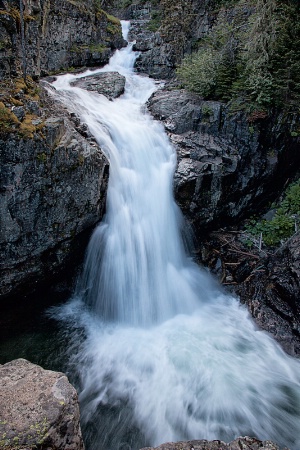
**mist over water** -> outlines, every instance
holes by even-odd
[[[54,83],[57,98],[86,123],[110,161],[110,174],[105,219],[95,230],[87,250],[85,266],[74,296],[68,304],[52,310],[52,316],[64,323],[73,343],[67,351],[70,369],[69,374],[78,384],[83,426],[88,450],[128,450],[170,441],[189,439],[221,439],[228,441],[240,435],[254,435],[261,439],[271,439],[294,450],[300,449],[300,363],[286,355],[270,337],[256,328],[244,307],[234,298],[224,293],[207,272],[194,264],[185,251],[180,230],[184,226],[181,214],[173,199],[172,186],[176,157],[162,126],[149,116],[143,104],[158,87],[153,80],[134,74],[133,67],[136,56],[130,43],[127,48],[117,51],[107,66],[96,72],[62,76]],[[117,71],[126,77],[126,93],[112,102],[101,95],[70,86],[70,82],[76,78],[105,71]],[[125,35],[129,25],[124,21]]]

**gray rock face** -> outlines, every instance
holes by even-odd
[[[172,46],[169,42],[165,42],[161,37],[159,31],[155,32],[149,30],[148,28],[151,16],[151,7],[150,3],[145,5],[133,5],[127,13],[131,21],[131,26],[129,36],[129,41],[136,41],[133,48],[135,50],[141,52],[136,61],[135,66],[137,72],[145,73],[154,78],[159,79],[166,79],[171,77],[174,73],[176,60],[174,51]]]
[[[295,173],[300,164],[297,139],[290,136],[288,124],[283,121],[281,117],[275,117],[270,121],[250,125],[243,113],[231,114],[220,102],[204,101],[199,97],[182,90],[160,90],[153,94],[148,103],[149,110],[156,119],[162,120],[178,155],[178,163],[174,183],[176,199],[187,218],[193,225],[198,235],[202,234],[206,229],[225,225],[259,210],[261,204],[266,204],[276,193],[275,184],[279,189],[289,177]]]
[[[72,86],[76,86],[89,91],[94,91],[105,96],[110,99],[113,99],[118,97],[124,93],[125,85],[126,78],[117,72],[105,72],[81,78],[71,83]]]
[[[23,359],[19,359],[0,366],[0,448],[34,448],[42,446],[59,450],[84,450],[79,419],[79,406],[76,391],[63,373],[46,370]]]
[[[100,220],[103,212],[107,184],[108,162],[86,128],[77,124],[77,131],[66,113],[40,120],[42,128],[34,133],[32,138],[22,139],[16,134],[0,137],[1,166],[0,191],[0,296],[11,293],[21,288],[55,276],[72,256],[72,250],[75,238],[85,230],[90,229]]]
[[[279,450],[279,447],[274,443],[270,441],[260,441],[254,438],[246,437],[240,437],[228,444],[222,441],[217,440],[213,441],[201,440],[189,441],[173,443],[166,443],[158,447],[154,448],[148,447],[140,450]],[[288,450],[287,448],[283,450]]]
[[[209,267],[212,272],[232,291],[238,295],[242,303],[246,304],[251,314],[260,328],[270,333],[281,345],[286,352],[294,356],[300,356],[300,307],[299,303],[300,291],[300,233],[298,232],[277,250],[260,251],[257,247],[248,248],[245,244],[247,237],[244,233],[230,230],[213,231],[201,245],[201,255],[202,263]]]
[[[246,304],[251,312],[257,323],[261,328],[271,333],[287,352],[293,356],[300,355],[300,306],[299,302],[300,294],[300,233],[297,233],[284,245],[274,254],[263,257],[259,259],[252,265],[251,270],[247,277],[245,272],[237,285],[236,291],[240,297],[242,302]],[[240,267],[240,272],[245,265],[245,261]]]
[[[174,76],[176,67],[180,62],[184,54],[190,53],[192,44],[205,36],[213,23],[214,17],[210,2],[200,2],[197,0],[192,0],[191,2],[185,3],[180,2],[160,4],[155,6],[155,12],[152,4],[147,2],[139,5],[132,5],[126,12],[126,18],[131,20],[130,40],[136,40],[135,49],[141,52],[136,62],[136,70],[142,73],[146,73],[152,77],[158,79],[168,79]],[[159,26],[156,32],[150,31],[149,28],[152,12],[163,19],[158,22]]]
[[[27,74],[33,76],[40,76],[74,67],[93,66],[99,66],[108,62],[114,48],[120,48],[125,45],[121,32],[121,26],[110,16],[101,10],[95,9],[93,0],[80,2],[65,0],[27,0],[25,9],[26,29],[25,27]],[[1,78],[9,77],[21,73],[22,55],[20,37],[18,29],[18,23],[8,5],[6,10],[0,16],[0,74]],[[11,0],[10,5],[19,8],[19,2]]]

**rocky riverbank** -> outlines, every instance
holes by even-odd
[[[0,448],[9,450],[30,449],[77,450],[84,450],[79,419],[79,406],[76,392],[64,374],[43,369],[23,359],[19,359],[0,366]],[[148,447],[141,450],[267,450],[279,450],[278,446],[270,441],[261,441],[254,438],[241,437],[228,444],[219,440],[210,441],[204,440],[198,440],[163,444],[155,449]]]
[[[241,437],[229,443],[226,443],[222,441],[218,440],[213,441],[201,440],[189,441],[173,443],[167,443],[155,448],[149,447],[140,450],[279,450],[279,447],[274,443],[270,441],[260,441],[254,438],[248,437]],[[287,448],[282,450],[288,450]]]

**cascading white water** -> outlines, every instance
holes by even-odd
[[[105,219],[95,231],[89,245],[84,271],[74,298],[66,305],[52,311],[53,316],[69,325],[74,341],[70,363],[80,379],[81,410],[88,448],[94,450],[137,449],[141,446],[183,439],[231,439],[239,435],[255,435],[262,439],[272,439],[295,450],[300,449],[300,363],[286,355],[268,335],[256,329],[247,312],[235,299],[221,291],[206,271],[199,268],[186,256],[179,231],[182,217],[172,197],[172,180],[176,162],[175,154],[160,124],[152,120],[142,105],[156,88],[154,82],[133,72],[135,56],[130,44],[127,48],[116,52],[107,66],[99,71],[117,71],[126,76],[126,93],[112,102],[100,95],[69,86],[75,75],[63,75],[54,83],[59,99],[86,122],[110,161],[110,175]],[[76,338],[81,343],[74,353]],[[79,336],[83,328],[84,338]]]

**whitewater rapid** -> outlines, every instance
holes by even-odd
[[[183,218],[173,198],[172,185],[177,158],[162,126],[151,118],[144,105],[148,98],[158,87],[154,81],[134,73],[133,66],[137,55],[130,45],[116,52],[107,66],[95,72],[88,71],[80,75],[63,75],[53,83],[56,90],[54,96],[86,123],[110,162],[110,172],[105,219],[95,230],[88,247],[84,269],[73,297],[67,304],[52,310],[51,315],[61,322],[70,342],[66,353],[69,363],[69,375],[78,386],[83,428],[88,450],[129,450],[170,441],[193,439],[221,439],[228,441],[240,435],[254,435],[261,439],[271,439],[294,450],[300,449],[300,363],[286,355],[270,336],[256,328],[245,308],[234,298],[223,292],[206,270],[199,268],[186,253],[182,240]],[[116,71],[126,77],[125,94],[111,102],[102,95],[69,86],[74,79],[104,71]],[[126,39],[129,23],[122,22]]]

